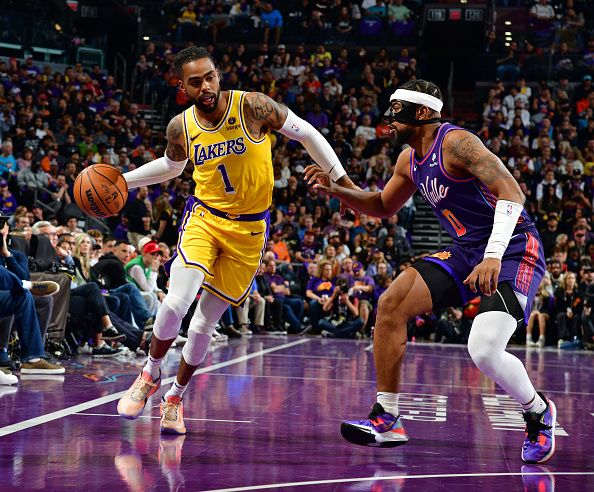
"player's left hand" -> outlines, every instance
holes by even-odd
[[[304,169],[304,178],[307,183],[317,189],[333,196],[333,191],[341,186],[347,188],[360,189],[346,175],[339,179],[339,183],[334,183],[329,174],[325,172],[316,164],[311,164]],[[346,211],[351,211],[355,217],[359,213],[351,209],[341,200],[340,205],[340,213],[342,217]]]
[[[304,179],[307,183],[315,188],[331,194],[332,189],[334,184],[330,177],[330,175],[322,170],[320,167],[315,164],[307,166],[304,171]]]
[[[477,286],[483,294],[489,296],[496,292],[498,282],[498,278],[501,268],[501,260],[494,258],[485,258],[482,262],[477,265],[463,283],[468,284],[471,291],[477,294]]]

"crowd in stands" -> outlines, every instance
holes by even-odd
[[[360,40],[369,39],[377,40],[378,36],[389,33],[391,37],[401,38],[416,35],[415,25],[421,2],[398,0],[364,0],[359,2],[291,0],[287,1],[239,1],[173,0],[166,3],[164,7],[166,21],[170,29],[169,38],[178,42],[192,40],[218,42],[227,40],[248,39],[258,39],[278,45],[281,38],[298,38],[312,45],[321,41],[344,44],[353,44]]]
[[[174,252],[180,215],[193,188],[190,165],[177,179],[132,191],[122,215],[108,219],[106,228],[88,223],[73,203],[72,185],[81,169],[100,161],[127,172],[163,154],[165,139],[143,119],[142,108],[115,85],[114,78],[96,67],[88,71],[78,64],[60,72],[39,68],[31,58],[21,63],[12,59],[0,59],[0,211],[10,217],[9,250],[29,257],[27,265],[33,276],[53,275],[62,279],[51,317],[67,324],[66,340],[72,351],[89,341],[88,352],[99,357],[147,350],[154,317],[168,286],[163,266]],[[398,214],[386,220],[339,213],[340,203],[306,186],[301,177],[310,160],[300,144],[273,135],[274,194],[271,232],[262,265],[246,304],[225,314],[215,335],[217,339],[260,333],[307,333],[333,337],[367,337],[371,335],[378,298],[396,276],[416,259],[410,240],[415,208],[412,198]],[[554,79],[534,84],[525,76],[523,64],[493,85],[485,100],[479,132],[490,149],[506,163],[527,197],[526,207],[542,232],[549,270],[527,329],[529,345],[559,342],[562,347],[592,346],[594,331],[594,317],[590,305],[594,251],[592,220],[594,161],[594,91],[591,77],[592,65],[585,61],[579,70],[559,73]],[[391,175],[400,149],[393,148],[381,118],[390,95],[401,83],[422,76],[412,49],[402,48],[390,54],[384,47],[371,54],[361,48],[295,45],[289,49],[275,39],[274,49],[265,40],[253,49],[240,43],[225,47],[207,46],[218,63],[224,89],[260,91],[285,104],[322,131],[356,183],[366,190],[381,190]],[[172,61],[179,46],[174,42],[148,43],[135,68],[137,83],[145,84],[173,114],[189,103],[178,87]],[[410,323],[410,337],[425,336],[438,341],[464,342],[475,310],[472,305],[417,318]],[[12,365],[5,340],[0,340],[0,365]],[[168,2],[187,18],[193,2]],[[207,2],[196,2],[196,21],[202,22]],[[248,2],[239,2],[230,9],[248,11]],[[260,3],[259,16],[270,13],[266,3]],[[593,41],[584,39],[580,49],[587,50]],[[387,8],[403,6],[401,0],[394,0]],[[536,329],[541,336],[536,343],[531,336]]]

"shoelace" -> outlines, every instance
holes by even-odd
[[[147,396],[144,392],[144,387],[145,385],[150,387],[150,384],[141,377],[135,382],[131,393],[131,398],[135,400],[142,400]]]
[[[551,426],[546,425],[540,421],[534,422],[527,422],[526,427],[527,437],[531,443],[537,443],[539,435],[541,430],[547,430],[551,429]]]
[[[163,408],[164,415],[167,420],[171,420],[173,421],[177,420],[178,416],[178,412],[179,404],[177,404],[169,402],[164,402],[163,404],[164,410]]]

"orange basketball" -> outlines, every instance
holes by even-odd
[[[128,197],[128,189],[127,184],[122,174],[115,167],[105,164],[96,164],[90,166],[82,171],[78,176],[74,185],[74,197],[77,204],[82,211],[91,216],[98,218],[103,218],[116,215],[123,209]]]

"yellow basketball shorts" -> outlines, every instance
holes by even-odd
[[[221,216],[228,215],[223,212],[209,208],[193,196],[188,201],[180,226],[177,251],[185,266],[203,271],[205,275],[204,289],[236,306],[241,305],[250,292],[252,282],[258,271],[267,241],[269,220],[267,212],[262,214],[253,214],[253,216],[264,217],[257,220],[234,220]]]

